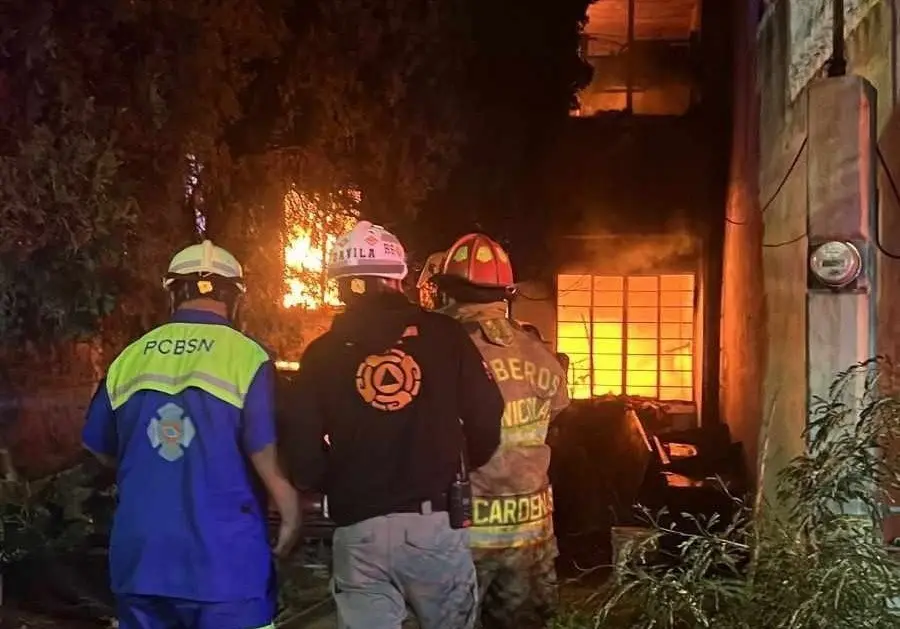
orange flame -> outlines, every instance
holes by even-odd
[[[326,306],[340,306],[336,283],[325,278],[325,264],[328,253],[340,234],[350,229],[356,221],[357,213],[354,206],[359,202],[359,193],[352,192],[323,199],[318,195],[307,195],[293,190],[285,196],[284,205],[287,230],[284,254],[286,291],[283,300],[283,305],[288,308],[297,306],[310,310]]]

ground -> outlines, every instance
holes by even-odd
[[[50,618],[36,614],[20,611],[10,607],[5,606],[0,608],[0,629],[96,629],[101,625],[86,623],[81,623],[69,620],[62,620]]]
[[[321,609],[311,610],[308,617],[298,618],[295,624],[288,625],[286,629],[337,629],[337,623],[332,602],[328,599],[323,605]],[[563,591],[563,603],[583,601],[596,592],[597,585],[567,584]],[[408,620],[403,629],[418,629],[414,620]]]
[[[328,592],[327,581],[320,578],[313,578],[299,595],[292,613],[284,614],[278,626],[282,629],[337,629],[334,607]],[[32,613],[22,612],[10,607],[0,607],[0,629],[97,629],[104,625],[54,619]],[[564,602],[582,601],[596,591],[598,585],[574,582],[564,583],[562,597]],[[408,621],[403,629],[416,629],[415,621]]]

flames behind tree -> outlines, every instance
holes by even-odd
[[[326,195],[312,194],[292,190],[285,196],[284,205],[286,231],[284,245],[285,293],[282,304],[286,307],[299,307],[310,310],[326,307],[340,306],[336,283],[326,280],[325,265],[329,253],[339,235],[350,229],[358,218],[359,192],[349,191]]]

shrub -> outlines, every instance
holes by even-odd
[[[653,535],[628,544],[618,562],[615,580],[596,611],[569,626],[689,629],[701,626],[722,629],[862,629],[889,629],[900,625],[890,602],[900,595],[900,567],[881,537],[882,505],[890,502],[885,491],[898,485],[898,452],[888,446],[900,438],[900,401],[879,392],[878,381],[890,366],[883,360],[869,360],[838,375],[825,398],[815,400],[806,432],[807,451],[793,460],[778,476],[778,499],[772,503],[735,498],[739,508],[732,522],[694,521],[695,530],[678,530],[661,525],[658,517],[649,518]],[[663,539],[675,540],[675,544],[661,545]]]
[[[19,563],[38,555],[46,557],[83,548],[89,536],[98,533],[103,534],[108,528],[113,501],[109,494],[111,488],[97,489],[90,466],[79,465],[59,474],[35,481],[0,481],[0,570],[9,565]]]

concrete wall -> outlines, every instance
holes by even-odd
[[[755,75],[738,77],[738,98],[747,91],[746,83],[756,82],[755,98],[759,105],[758,131],[759,179],[755,191],[746,176],[754,149],[752,141],[736,138],[729,209],[739,220],[727,225],[722,330],[723,334],[722,407],[726,420],[747,445],[758,435],[757,452],[749,451],[749,463],[768,480],[803,447],[802,433],[807,419],[807,251],[809,158],[808,143],[808,83],[824,74],[825,63],[831,54],[831,3],[820,0],[781,0],[770,4],[757,30]],[[877,95],[876,124],[880,134],[891,117],[896,89],[893,36],[896,24],[891,0],[846,0],[848,73],[861,75],[873,84]],[[879,320],[890,316],[891,295],[881,292]],[[760,403],[745,402],[755,389],[760,391]],[[887,189],[881,185],[882,208]],[[744,122],[744,134],[753,124]],[[765,447],[765,457],[756,456]],[[749,321],[741,323],[742,313]]]
[[[754,0],[739,4],[744,10],[735,12],[735,36],[732,153],[730,161],[729,188],[726,203],[726,218],[723,249],[723,270],[720,345],[720,415],[731,431],[733,439],[743,443],[749,469],[755,469],[761,400],[762,360],[761,345],[764,334],[763,303],[762,257],[761,253],[762,223],[758,208],[757,178],[758,170],[758,96],[754,87],[756,50],[755,41],[756,20],[759,2]]]
[[[780,4],[789,4],[789,74],[789,93],[791,100],[795,99],[800,93],[825,65],[832,52],[832,0],[791,0]],[[843,0],[845,12],[845,33],[852,38],[865,20],[870,12],[877,4],[889,9],[890,0]],[[861,39],[868,48],[867,36],[863,35]],[[773,13],[778,14],[779,10],[773,6]]]
[[[896,36],[898,24],[897,8],[893,13],[884,15],[883,20],[888,25],[880,29],[879,48],[891,50],[892,55],[873,56],[869,63],[871,75],[880,77],[878,119],[880,131],[878,141],[884,164],[878,159],[879,218],[878,227],[880,246],[886,253],[879,256],[878,265],[878,290],[876,343],[878,353],[889,357],[895,362],[900,360],[900,259],[900,210],[900,200],[893,188],[894,184],[900,186],[900,108],[895,105],[900,87],[897,81],[897,53],[900,42]],[[893,539],[900,536],[900,516],[895,515],[888,517],[885,528],[886,538]],[[891,381],[891,393],[897,394],[897,379]],[[894,503],[900,501],[900,495],[894,491]]]
[[[879,298],[877,316],[877,353],[890,357],[895,363],[900,360],[900,260],[882,255],[879,261]],[[886,170],[883,166],[878,173],[878,184],[880,192],[880,246],[891,255],[900,257],[900,201],[893,192]],[[887,171],[896,184],[900,186],[900,108],[896,108],[886,123],[879,140]],[[890,540],[900,536],[900,517],[893,515],[886,523],[886,535]],[[891,393],[897,393],[898,380],[894,378],[890,383]],[[900,495],[894,491],[894,502],[900,502]]]

